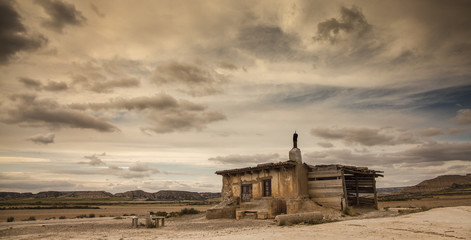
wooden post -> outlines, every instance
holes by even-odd
[[[373,174],[372,177],[373,186],[374,194],[374,199],[375,209],[379,210],[378,209],[377,193],[376,186],[375,174]]]
[[[343,205],[341,210],[343,211],[344,210],[349,206],[348,200],[348,196],[346,188],[346,183],[345,179],[344,172],[345,171],[341,170],[341,174],[343,189],[344,199],[345,205]]]
[[[358,181],[358,175],[356,174],[354,174],[355,178],[356,190],[356,205],[359,206],[360,204],[359,190]]]
[[[164,227],[165,225],[165,218],[166,217],[162,218],[162,222],[161,226]]]

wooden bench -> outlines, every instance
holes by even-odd
[[[132,227],[136,227],[136,229],[139,225],[138,221],[140,220],[138,219],[146,219],[146,227],[149,228],[159,228],[159,225],[163,227],[164,225],[165,227],[165,217],[161,216],[149,215],[151,216],[134,216],[130,219],[132,219]],[[159,219],[161,222],[161,224],[159,224]],[[154,221],[155,223],[151,222]]]

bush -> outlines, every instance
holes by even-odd
[[[95,214],[93,213],[92,213],[88,215],[88,218],[95,218]]]
[[[64,216],[60,216],[59,219],[66,219],[66,217]]]
[[[86,214],[83,214],[76,216],[76,218],[85,218],[88,216]]]
[[[160,216],[167,217],[168,213],[164,211],[159,211],[155,213],[156,216]]]
[[[193,208],[185,208],[180,211],[180,215],[194,214],[198,214],[201,212]]]
[[[7,222],[13,222],[14,221],[14,217],[8,217],[7,220]]]
[[[359,215],[359,214],[355,212],[355,210],[351,207],[346,207],[344,211],[345,214],[351,216],[355,216]]]
[[[34,221],[37,219],[33,216],[31,216],[27,219],[23,221]]]
[[[106,216],[102,214],[100,215],[98,216],[100,217],[106,217]]]

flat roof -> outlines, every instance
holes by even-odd
[[[268,163],[258,164],[257,166],[253,167],[249,167],[232,169],[226,170],[216,171],[216,174],[220,175],[231,174],[244,173],[248,172],[266,170],[270,169],[283,168],[281,167],[287,168],[291,168],[296,166],[298,164],[294,161],[290,161],[289,159],[289,161],[273,163]]]

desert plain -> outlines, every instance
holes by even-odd
[[[206,220],[204,213],[167,218],[164,227],[156,228],[147,228],[143,227],[135,228],[131,227],[131,214],[142,215],[147,211],[177,211],[183,208],[192,207],[201,211],[211,207],[198,205],[190,206],[175,204],[136,204],[120,206],[102,206],[98,209],[45,209],[1,210],[0,239],[125,239],[187,239],[198,240],[221,239],[252,239],[256,240],[269,239],[421,239],[471,239],[471,196],[467,195],[460,196],[438,196],[417,200],[380,202],[380,210],[357,210],[358,216],[339,215],[329,215],[327,223],[313,225],[301,224],[286,226],[278,226],[271,220],[259,220],[247,218],[239,220],[229,219]],[[95,214],[94,218],[73,218],[78,214],[91,214]],[[21,221],[31,215],[36,217],[36,221]],[[7,223],[5,219],[10,215],[15,217],[15,221]],[[58,216],[68,216],[64,219],[59,219]]]

